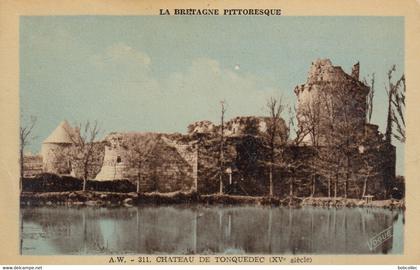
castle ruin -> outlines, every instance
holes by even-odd
[[[384,141],[383,136],[378,130],[378,126],[366,122],[366,97],[370,89],[359,80],[359,63],[354,66],[351,75],[344,72],[341,67],[333,66],[330,60],[326,59],[313,62],[306,83],[298,86],[294,90],[297,96],[297,117],[299,129],[303,137],[302,144],[296,145],[293,141],[286,142],[278,163],[287,164],[274,170],[274,194],[281,197],[289,194],[289,190],[295,196],[344,196],[360,197],[370,193],[377,198],[384,198],[395,177],[395,147]],[[100,144],[102,162],[91,178],[100,181],[127,179],[140,182],[140,192],[196,191],[203,194],[215,193],[219,191],[220,167],[223,166],[222,180],[224,192],[232,194],[253,195],[266,195],[268,190],[268,181],[267,162],[268,151],[265,141],[269,117],[241,116],[224,123],[224,149],[220,149],[221,135],[221,126],[208,121],[199,121],[188,126],[188,134],[140,133],[110,133]],[[66,131],[73,130],[66,122],[62,122],[44,142],[42,147],[43,167],[45,172],[64,174],[75,171],[70,162],[64,162],[56,155],[64,152],[72,143]],[[279,136],[285,140],[288,127],[283,120],[279,124]],[[224,152],[222,164],[220,160],[220,150]]]

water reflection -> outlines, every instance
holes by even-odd
[[[336,254],[403,253],[403,212],[395,210],[360,208],[329,209],[307,207],[299,209],[246,206],[236,207],[206,206],[160,206],[158,207],[108,208],[92,208],[42,207],[22,208],[22,254],[110,254],[114,253],[125,254],[212,254],[216,253],[239,254],[251,253],[270,254]],[[367,243],[371,237],[392,226],[394,236],[374,250],[370,250]]]

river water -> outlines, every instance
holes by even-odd
[[[125,208],[65,207],[25,207],[21,209],[21,253],[25,255],[61,255],[110,254],[379,254],[403,254],[404,211],[373,208],[325,208],[305,207],[296,209],[279,207],[245,206],[196,206],[178,205],[176,206],[148,206]],[[393,236],[373,249],[368,244],[371,239],[388,228]]]

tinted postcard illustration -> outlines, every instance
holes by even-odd
[[[405,192],[404,148],[405,136],[404,17],[355,16],[337,17],[271,16],[21,16],[20,21],[20,196],[20,251],[21,255],[198,254],[334,254],[404,254]]]

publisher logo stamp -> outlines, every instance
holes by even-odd
[[[368,244],[370,250],[372,251],[376,249],[376,248],[384,243],[389,239],[392,237],[392,226],[391,226],[377,234],[370,239],[369,240],[367,244]]]

